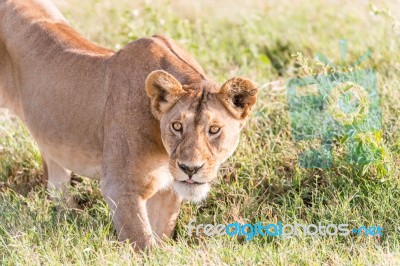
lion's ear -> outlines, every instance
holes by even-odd
[[[237,119],[242,119],[246,118],[250,111],[252,106],[254,105],[257,99],[258,89],[254,83],[250,80],[244,78],[236,77],[227,81],[221,88],[218,94],[223,103],[230,113]]]
[[[166,72],[161,70],[157,70],[149,74],[146,80],[146,92],[148,96],[151,100],[151,109],[154,116],[159,120],[163,114],[171,109],[173,106],[185,93],[180,82],[176,79],[170,74]]]

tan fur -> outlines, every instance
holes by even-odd
[[[121,240],[129,240],[140,249],[153,244],[154,234],[161,238],[172,235],[182,198],[200,200],[207,192],[220,164],[232,154],[238,144],[240,128],[256,99],[257,90],[251,81],[239,78],[227,82],[222,88],[207,78],[201,68],[194,59],[171,40],[160,36],[138,39],[116,53],[92,44],[72,29],[49,0],[0,0],[0,106],[8,107],[23,120],[39,146],[43,157],[49,188],[61,192],[70,205],[75,206],[65,186],[70,182],[71,170],[79,174],[100,179],[102,193],[112,212],[114,224]],[[190,184],[188,177],[179,166],[178,162],[191,166],[202,164],[201,168],[192,176],[192,180],[205,184]],[[173,132],[171,126],[177,120],[184,126],[180,135]],[[217,125],[222,128],[217,135],[209,135],[210,125]]]

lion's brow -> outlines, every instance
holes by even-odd
[[[204,88],[203,89],[196,107],[195,112],[195,120],[194,122],[197,126],[200,121],[207,104],[209,92],[208,89]]]

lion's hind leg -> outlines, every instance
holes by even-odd
[[[61,200],[66,203],[69,208],[79,209],[80,208],[71,195],[70,195],[68,187],[70,185],[71,177],[71,171],[62,167],[53,160],[43,155],[42,157],[43,161],[43,166],[45,179],[47,179],[47,188],[52,199],[53,200]]]
[[[19,101],[18,97],[18,93],[15,88],[14,85],[15,80],[13,75],[13,71],[11,59],[5,48],[0,41],[0,108],[7,108],[11,110],[15,114],[20,115],[21,113],[18,107],[18,103]]]

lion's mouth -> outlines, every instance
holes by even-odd
[[[198,182],[191,179],[188,179],[184,181],[180,181],[180,182],[191,185],[202,185],[207,183],[205,182]]]
[[[205,198],[211,186],[209,182],[198,182],[191,179],[187,179],[187,180],[181,181],[175,180],[172,185],[174,190],[182,199],[189,200],[195,202],[199,202]],[[189,180],[192,180],[188,182],[187,181]]]

